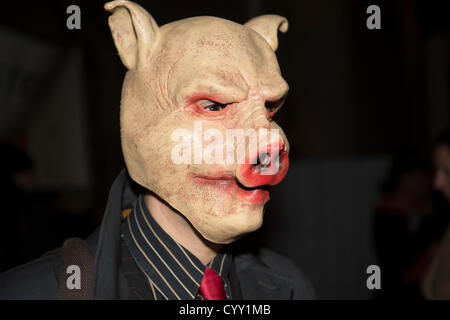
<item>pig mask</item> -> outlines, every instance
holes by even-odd
[[[258,16],[243,25],[227,20],[209,16],[193,17],[158,26],[150,14],[137,4],[127,1],[113,1],[105,4],[105,9],[111,12],[109,23],[113,39],[121,59],[128,70],[123,83],[120,118],[122,150],[129,175],[134,181],[156,194],[187,219],[204,238],[215,243],[229,243],[261,227],[265,205],[269,198],[268,186],[275,185],[283,179],[288,168],[289,144],[283,132],[271,118],[280,108],[288,91],[288,85],[281,75],[275,52],[278,46],[277,31],[287,32],[288,22],[284,17],[273,15]],[[232,129],[267,134],[266,139],[259,139],[255,145],[251,135],[225,139]],[[219,161],[228,150],[243,150],[243,156],[237,153],[231,161]],[[279,164],[275,171],[263,175],[261,170],[272,165],[276,158]],[[180,141],[196,142],[189,148],[180,148]]]

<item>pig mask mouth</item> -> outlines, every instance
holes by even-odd
[[[236,175],[228,174],[192,174],[191,177],[194,182],[211,187],[217,188],[251,204],[258,205],[266,203],[269,199],[271,187],[281,182],[284,178],[288,170],[289,164],[288,152],[284,149],[284,144],[280,143],[277,149],[277,145],[271,145],[248,156],[244,164],[238,165]]]
[[[223,192],[225,192],[245,201],[250,204],[259,205],[263,204],[269,200],[269,194],[271,186],[267,185],[263,185],[255,187],[249,188],[244,186],[236,177],[232,176],[222,176],[218,177],[208,176],[202,176],[198,175],[193,177],[193,179],[196,183],[219,189]]]

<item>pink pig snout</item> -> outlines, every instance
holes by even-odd
[[[287,151],[285,149],[284,143],[280,141],[279,143],[273,143],[258,149],[257,151],[249,154],[246,158],[244,164],[240,164],[237,168],[236,177],[240,183],[246,187],[251,188],[266,185],[275,185],[281,182],[287,173],[289,165],[289,160]]]

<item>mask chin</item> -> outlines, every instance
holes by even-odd
[[[206,233],[203,234],[199,232],[202,237],[206,240],[212,243],[219,244],[224,244],[224,245],[232,243],[236,241],[247,234],[248,233],[233,236],[229,235],[230,236],[223,235],[217,236],[219,235],[213,235]]]
[[[253,209],[252,211],[256,210],[259,212],[240,211],[240,214],[223,217],[195,217],[191,223],[192,225],[203,238],[213,243],[220,244],[228,244],[234,242],[248,234],[253,232],[259,229],[263,222],[263,209]],[[201,224],[202,219],[208,219],[208,224]]]

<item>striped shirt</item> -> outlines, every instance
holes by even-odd
[[[206,267],[199,259],[169,236],[159,225],[150,213],[142,195],[140,195],[130,213],[122,220],[122,238],[133,259],[141,273],[140,277],[146,281],[151,291],[151,298],[158,300],[186,300],[203,299],[198,292]],[[216,256],[207,266],[220,275],[224,283],[225,292],[228,299],[232,299],[229,281],[229,275],[232,259],[227,246],[220,252]]]

